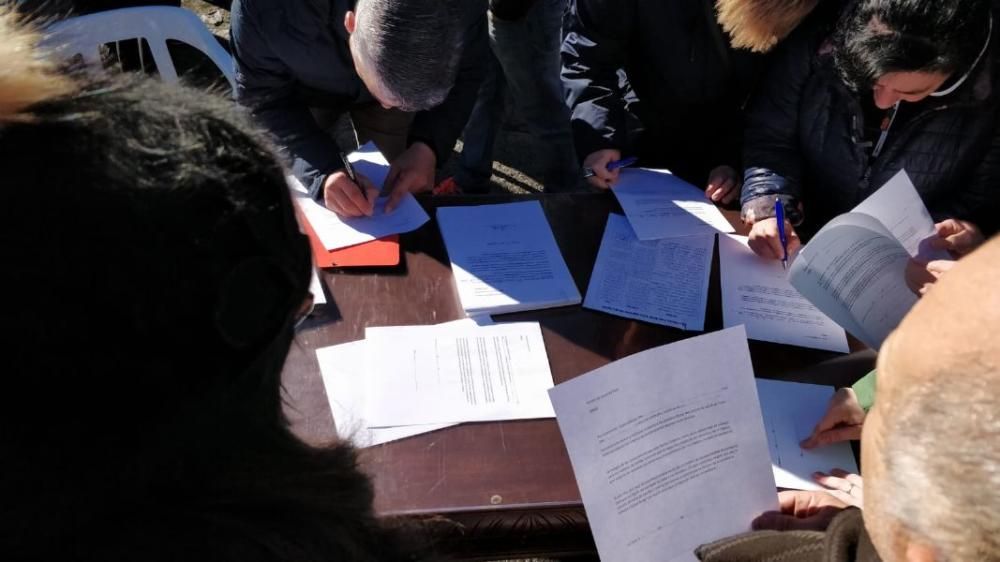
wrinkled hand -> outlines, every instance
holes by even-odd
[[[777,218],[769,218],[754,223],[749,234],[749,246],[755,253],[763,258],[781,260],[784,255],[779,235]],[[787,252],[790,257],[801,245],[800,239],[791,224],[786,220],[785,230],[787,239]]]
[[[736,198],[740,191],[742,182],[736,171],[731,166],[723,165],[715,168],[710,172],[705,194],[712,201],[716,203],[729,204]]]
[[[941,276],[952,268],[958,262],[946,260],[936,260],[928,262],[923,262],[913,258],[908,261],[905,273],[905,277],[908,287],[915,293],[922,296],[927,293]]]
[[[932,240],[931,244],[934,248],[946,250],[957,256],[963,256],[973,251],[986,240],[977,225],[970,222],[956,219],[948,219],[934,225],[939,237]]]
[[[862,428],[866,415],[859,403],[855,392],[850,388],[840,388],[830,400],[826,412],[809,437],[800,443],[802,448],[807,449],[828,445],[844,441],[860,439]]]
[[[617,169],[608,171],[607,167],[610,163],[621,159],[621,154],[619,150],[615,149],[604,149],[592,153],[587,156],[582,164],[584,168],[593,170],[595,175],[587,179],[590,184],[600,189],[608,189],[618,181],[620,170]]]
[[[358,183],[353,182],[345,171],[338,171],[328,175],[324,183],[324,203],[326,207],[341,216],[349,217],[372,216],[375,202],[379,194],[378,190],[369,179],[361,174],[356,174]],[[359,188],[359,184],[365,190],[364,196]]]
[[[813,474],[813,480],[828,490],[826,492],[850,506],[863,508],[864,490],[863,478],[860,475],[849,473],[841,469],[832,469],[829,474],[818,472]]]
[[[779,493],[779,511],[764,513],[752,522],[753,530],[807,530],[824,531],[829,525],[833,518],[849,505],[825,491],[784,491]]]
[[[433,190],[434,184],[436,163],[436,157],[432,149],[424,143],[416,142],[392,162],[386,181],[386,187],[390,192],[389,198],[386,205],[386,212],[390,212],[396,208],[403,196],[409,193],[415,193]]]

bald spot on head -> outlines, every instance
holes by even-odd
[[[966,371],[973,364],[984,366],[995,373],[1000,373],[1000,238],[995,238],[977,251],[962,260],[931,289],[914,307],[894,333],[884,352],[883,366],[888,375],[886,388],[879,387],[880,394],[883,390],[892,392],[893,383],[912,384],[914,380]]]

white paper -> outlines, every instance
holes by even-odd
[[[367,392],[366,340],[352,342],[319,349],[316,353],[323,381],[338,435],[343,439],[351,439],[357,447],[369,447],[449,427],[457,424],[431,424],[376,428],[371,428],[363,418]],[[489,318],[476,317],[428,327],[426,329],[463,327],[470,328],[492,324]]]
[[[910,256],[908,252],[879,221],[866,214],[850,213],[837,217],[821,229],[801,251],[790,267],[789,280],[798,291],[818,308],[868,346],[876,350],[917,301],[917,297],[908,287],[905,280],[905,269]]]
[[[292,190],[295,201],[326,250],[334,250],[367,242],[391,235],[413,231],[428,221],[429,217],[411,194],[406,194],[391,214],[384,213],[388,197],[379,197],[376,201],[372,217],[341,217],[310,197],[305,187],[293,175],[286,178]],[[383,156],[370,143],[348,156],[358,172],[370,178],[376,186],[382,186],[388,173],[389,167]]]
[[[715,205],[706,198],[704,191],[681,180],[666,170],[634,169],[625,169],[620,172],[619,181],[612,188],[639,240],[655,240],[672,237],[721,232],[734,232],[733,227]]]
[[[464,310],[470,314],[498,314],[579,304],[581,297],[560,252],[545,215],[538,200],[505,204],[438,208],[437,218],[449,257],[460,300]]]
[[[405,425],[542,418],[555,416],[546,393],[553,383],[540,328],[537,323],[513,323],[476,327],[437,327],[431,331],[422,326],[366,329],[368,377],[366,419],[371,427],[387,427]]]
[[[327,303],[326,295],[317,270],[313,267],[309,290],[313,297],[313,306]]]
[[[850,350],[844,329],[806,299],[788,281],[785,270],[779,261],[760,258],[747,246],[747,237],[722,234],[719,238],[720,273],[723,315],[723,325],[727,328],[743,324],[750,339],[846,353]]]
[[[751,521],[761,513],[778,508],[776,492],[745,333],[742,327],[712,333],[639,353],[556,386],[550,393],[601,559],[666,562],[695,560],[694,549],[703,544],[749,530]]]
[[[945,251],[932,249],[927,242],[937,237],[934,222],[915,187],[905,171],[901,170],[888,182],[854,209],[852,212],[867,214],[882,223],[912,256],[928,260],[944,259],[948,260],[953,259]]]
[[[814,427],[821,419],[834,392],[833,387],[771,380],[757,379],[757,389],[771,456],[776,485],[781,488],[808,490],[818,490],[823,489],[813,481],[811,475],[816,471],[828,472],[833,468],[840,468],[852,473],[859,473],[855,457],[849,443],[844,442],[808,450],[802,449],[799,444],[811,434]]]
[[[714,234],[690,236],[659,240],[639,241],[624,215],[610,214],[587,291],[584,307],[620,316],[693,331],[703,331],[712,257],[715,238]]]

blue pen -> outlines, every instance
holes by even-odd
[[[787,251],[787,240],[785,228],[785,215],[783,205],[779,197],[775,199],[775,215],[778,222],[778,227],[779,237],[783,250],[782,264],[784,269],[787,269],[788,254]]]
[[[610,162],[606,167],[607,171],[611,171],[630,166],[634,164],[638,161],[638,157],[629,157],[621,160]],[[586,178],[592,177],[596,174],[592,168],[585,168],[583,177]]]

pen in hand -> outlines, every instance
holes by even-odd
[[[606,167],[607,171],[611,171],[630,166],[634,164],[638,161],[638,157],[629,157],[621,160],[610,162]],[[595,171],[591,168],[585,168],[583,178],[589,178],[596,175]]]
[[[344,166],[344,169],[351,181],[355,183],[365,200],[368,200],[366,192],[363,186],[358,182],[356,173],[352,165],[345,154],[341,151],[340,156]]]
[[[788,245],[785,226],[785,215],[783,205],[780,198],[775,198],[775,216],[777,220],[779,237],[782,247],[783,252],[782,263],[784,269],[787,269],[788,255]]]

